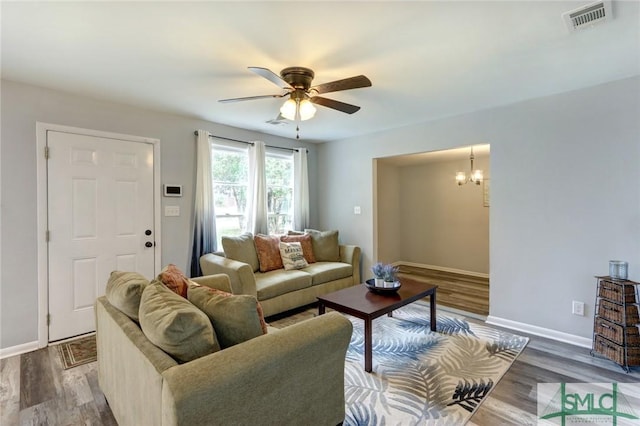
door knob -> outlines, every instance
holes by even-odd
[[[149,236],[150,235],[152,234],[152,231],[148,229],[145,231],[145,235]]]
[[[145,247],[150,248],[153,246],[153,243],[148,241],[148,242],[145,243]]]

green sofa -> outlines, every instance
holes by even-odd
[[[290,270],[280,269],[267,272],[261,272],[247,263],[225,257],[224,253],[209,253],[200,258],[201,269],[204,275],[225,274],[230,278],[232,293],[237,294],[246,294],[255,296],[261,304],[265,315],[270,316],[316,302],[319,296],[361,283],[360,274],[360,247],[352,245],[339,245],[339,261],[332,262],[322,261],[310,264],[305,268],[297,270]]]
[[[123,426],[190,425],[335,425],[343,422],[345,413],[344,378],[345,356],[352,330],[351,322],[335,312],[308,320],[280,330],[270,328],[268,333],[239,344],[181,364],[149,341],[137,323],[114,306],[104,296],[97,299],[95,306],[96,310],[98,373],[99,384],[119,425]],[[226,291],[230,290],[229,279],[224,274],[193,279],[200,284]]]

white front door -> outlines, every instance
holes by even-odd
[[[103,295],[108,278],[112,270],[136,271],[148,278],[153,277],[155,269],[155,254],[153,144],[137,142],[49,130],[47,134],[48,158],[47,166],[48,194],[48,219],[49,337],[50,342],[96,330],[93,305],[97,297]]]

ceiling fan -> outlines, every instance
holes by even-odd
[[[280,116],[289,120],[295,120],[299,118],[302,121],[312,118],[316,111],[314,104],[334,109],[348,114],[352,114],[358,111],[361,107],[319,96],[321,94],[372,86],[371,82],[366,76],[361,75],[312,86],[311,83],[315,75],[314,71],[308,68],[295,66],[283,69],[279,75],[266,68],[258,67],[248,67],[248,69],[270,81],[285,91],[281,94],[253,96],[218,100],[224,103],[270,98],[277,98],[290,97],[280,108]]]

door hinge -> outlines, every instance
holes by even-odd
[[[47,325],[50,325],[51,323],[51,314],[47,314],[46,321],[47,321]]]
[[[46,146],[44,148],[44,153],[45,159],[49,159],[50,157],[50,153],[49,148],[50,147]]]
[[[46,242],[50,242],[50,232],[48,229],[46,232],[45,238]]]

